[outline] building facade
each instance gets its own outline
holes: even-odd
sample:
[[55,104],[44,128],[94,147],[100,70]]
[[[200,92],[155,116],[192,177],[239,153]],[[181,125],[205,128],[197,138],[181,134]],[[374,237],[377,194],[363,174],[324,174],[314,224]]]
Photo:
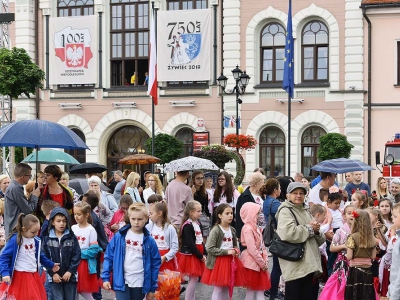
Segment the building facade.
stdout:
[[[282,88],[283,70],[288,1],[222,0],[163,0],[154,2],[158,12],[172,10],[190,10],[195,16],[197,9],[211,10],[212,19],[210,69],[209,81],[159,81],[159,103],[155,109],[156,133],[162,132],[177,136],[186,143],[186,155],[191,151],[191,132],[196,130],[198,118],[203,118],[212,143],[220,143],[223,135],[235,132],[235,126],[224,124],[224,120],[236,118],[236,96],[222,95],[215,81],[221,72],[228,77],[228,88],[234,84],[231,72],[237,65],[251,77],[239,108],[241,133],[254,136],[260,142],[255,149],[244,153],[248,173],[258,166],[265,168],[268,175],[286,174],[288,169],[288,154],[290,149],[290,169],[292,174],[299,171],[311,176],[310,167],[316,163],[320,135],[332,132],[345,134],[353,145],[352,157],[367,161],[367,134],[365,113],[367,97],[366,35],[367,31],[360,0],[323,1],[293,1],[292,13],[295,57],[295,94],[291,106],[291,132],[288,131],[288,106],[287,95]],[[61,123],[75,130],[86,142],[91,150],[75,154],[87,161],[96,161],[107,165],[112,169],[117,168],[116,161],[129,153],[142,151],[143,143],[151,134],[151,100],[146,94],[147,88],[143,84],[148,65],[148,36],[153,2],[132,0],[39,0],[39,7],[35,7],[33,0],[10,1],[16,12],[15,33],[15,46],[24,47],[34,56],[38,54],[39,65],[46,71],[47,39],[47,23],[50,18],[67,17],[73,25],[74,16],[95,15],[102,43],[102,55],[97,57],[97,76],[95,82],[88,84],[51,85],[46,81],[46,88],[40,93],[39,118]],[[34,118],[37,113],[34,100],[20,99],[15,102],[17,119]],[[135,107],[114,107],[115,102],[135,102]],[[79,103],[82,107],[62,107],[63,103]],[[373,109],[373,114],[385,114],[387,109]],[[383,135],[376,130],[376,140],[385,139]],[[395,31],[390,31],[393,39],[391,50],[394,51]],[[134,85],[129,83],[136,71]],[[378,38],[372,44],[379,48]],[[39,44],[35,47],[35,32]],[[228,164],[229,169],[234,170],[234,164]],[[395,94],[396,87],[391,83],[391,88]],[[385,67],[377,61],[377,68]],[[384,148],[374,143],[374,148]]]

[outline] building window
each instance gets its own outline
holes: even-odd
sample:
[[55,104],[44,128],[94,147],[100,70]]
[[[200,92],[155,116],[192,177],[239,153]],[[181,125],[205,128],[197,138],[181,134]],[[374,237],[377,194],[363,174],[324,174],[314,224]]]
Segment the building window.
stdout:
[[303,63],[302,68],[302,78],[303,82],[312,81],[328,81],[329,49],[329,35],[328,30],[325,24],[319,21],[311,21],[304,26],[302,34],[302,59]]
[[207,7],[207,2],[209,1],[203,0],[168,0],[167,3],[168,10],[182,10],[201,9],[206,9]]
[[267,25],[266,25],[262,31],[260,39],[261,39],[260,46],[261,44],[261,82],[265,83],[268,82],[279,82],[283,81],[283,73],[284,65],[286,32],[283,26],[277,23],[272,23]]
[[[65,152],[69,154],[75,158],[80,163],[86,163],[86,149],[76,149],[72,150],[65,150]],[[76,128],[71,128],[71,130],[75,133],[81,138],[83,142],[86,142],[85,136],[83,132],[80,129]],[[66,167],[66,171],[68,174],[70,166],[65,166]]]
[[185,157],[190,156],[193,154],[193,132],[195,131],[190,128],[185,127],[178,130],[178,131],[175,135],[175,137],[183,143],[183,149],[181,157]]
[[[58,17],[68,17],[83,16],[94,15],[94,0],[58,0],[57,9]],[[65,84],[61,85],[57,85],[58,89],[81,88],[93,89],[94,84]]]
[[264,129],[261,133],[259,141],[259,149],[260,153],[259,162],[259,166],[265,170],[266,176],[276,176],[285,174],[285,136],[282,130],[275,126],[271,126]]
[[111,86],[118,86],[143,85],[145,80],[145,74],[148,70],[149,40],[149,4],[145,2],[140,2],[137,0],[111,0],[111,34],[110,38],[111,42]]
[[317,176],[317,172],[310,170],[311,167],[319,162],[317,156],[320,143],[320,137],[326,134],[326,131],[320,127],[316,126],[313,126],[306,129],[302,135],[301,142],[301,156],[302,158],[301,169],[304,176]]
[[397,85],[400,85],[400,43],[398,40],[397,45]]
[[[115,130],[111,136],[107,146],[107,161],[108,175],[111,176],[110,171],[121,170],[127,168],[127,166],[122,165],[117,163],[119,160],[125,157],[133,154],[144,153],[145,145],[146,141],[149,139],[149,135],[142,129],[136,126],[128,125]],[[134,171],[139,173],[141,171],[148,169],[151,165],[135,165],[134,168],[128,167],[128,168]]]
[[[202,9],[206,9],[208,6],[208,1],[204,0],[167,0],[167,9],[170,10],[185,10]],[[177,87],[189,85],[200,86],[206,86],[208,85],[208,81],[170,81],[166,84],[171,87]]]

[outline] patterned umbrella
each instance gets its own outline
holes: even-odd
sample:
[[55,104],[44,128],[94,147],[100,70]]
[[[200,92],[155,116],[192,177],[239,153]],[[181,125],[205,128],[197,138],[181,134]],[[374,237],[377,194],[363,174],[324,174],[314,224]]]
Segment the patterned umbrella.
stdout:
[[165,166],[164,171],[167,172],[174,172],[181,171],[196,170],[200,169],[207,170],[219,170],[218,166],[216,165],[211,161],[207,159],[204,159],[192,156],[188,156],[183,158],[172,161]]
[[161,159],[157,158],[157,157],[146,154],[133,154],[135,155],[130,155],[118,161],[118,164],[136,165],[149,164],[157,163],[161,161]]

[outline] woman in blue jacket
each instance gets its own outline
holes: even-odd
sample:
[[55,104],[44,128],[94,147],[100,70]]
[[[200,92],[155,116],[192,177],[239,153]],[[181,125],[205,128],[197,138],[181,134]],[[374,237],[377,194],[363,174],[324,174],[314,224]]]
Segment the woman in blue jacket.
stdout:
[[110,272],[113,271],[112,280],[112,288],[116,293],[116,300],[135,299],[143,299],[146,294],[146,299],[150,300],[154,299],[154,294],[157,288],[157,281],[161,260],[156,242],[151,236],[145,226],[148,219],[148,211],[144,203],[134,203],[129,208],[127,213],[125,222],[130,224],[125,226],[119,230],[108,244],[104,259],[102,276],[103,286],[107,290],[111,289],[110,278]]

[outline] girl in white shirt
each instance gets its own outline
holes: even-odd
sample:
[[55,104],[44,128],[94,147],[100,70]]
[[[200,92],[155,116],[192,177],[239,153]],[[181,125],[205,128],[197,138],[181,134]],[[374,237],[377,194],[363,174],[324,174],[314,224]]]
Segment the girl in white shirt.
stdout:
[[40,264],[54,272],[59,271],[59,264],[55,264],[45,256],[41,250],[40,240],[37,236],[40,229],[39,221],[37,217],[31,214],[25,216],[22,212],[17,219],[17,223],[0,257],[0,273],[2,277],[2,283],[0,286],[0,298],[9,299],[8,296],[14,296],[14,299],[37,299],[46,300],[46,292],[38,272]]
[[143,197],[145,201],[146,206],[149,208],[148,199],[150,195],[156,194],[161,195],[164,199],[164,194],[162,188],[163,190],[162,184],[157,174],[150,174],[148,178],[146,187],[147,187],[143,192]]
[[[97,244],[97,235],[96,231],[93,226],[87,220],[91,220],[90,211],[91,213],[91,208],[89,204],[83,201],[78,203],[74,207],[74,214],[77,224],[72,226],[72,230],[76,236],[81,250],[86,250],[92,245]],[[88,259],[82,259],[78,267],[78,278],[77,291],[84,299],[89,300],[94,299],[91,294],[92,293],[98,292],[99,288],[98,279],[96,273],[92,274],[89,273],[89,268]]]
[[163,201],[155,203],[150,204],[149,214],[150,222],[146,225],[146,229],[148,230],[156,242],[161,257],[161,261],[160,272],[168,269],[172,271],[177,271],[177,264],[176,255],[179,249],[179,245],[177,233],[175,228],[170,222],[168,216],[167,204]]

